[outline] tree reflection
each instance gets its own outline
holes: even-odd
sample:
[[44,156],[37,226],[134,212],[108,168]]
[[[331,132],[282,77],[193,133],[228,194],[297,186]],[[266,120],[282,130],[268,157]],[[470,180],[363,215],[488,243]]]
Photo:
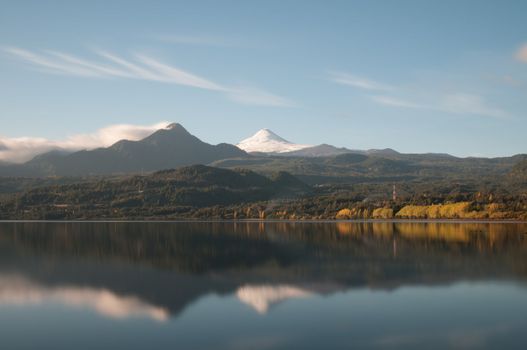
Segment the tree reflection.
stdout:
[[67,286],[69,295],[80,295],[79,288],[89,288],[87,305],[95,305],[103,290],[112,294],[120,306],[132,306],[144,313],[165,310],[175,315],[198,297],[210,293],[233,293],[260,312],[267,311],[273,304],[289,298],[328,293],[358,287],[390,289],[409,284],[435,285],[465,280],[505,279],[522,282],[527,280],[527,225],[510,223],[368,222],[313,223],[291,222],[261,223],[257,222],[179,223],[32,223],[0,223],[0,273],[20,277],[43,297],[54,298]]

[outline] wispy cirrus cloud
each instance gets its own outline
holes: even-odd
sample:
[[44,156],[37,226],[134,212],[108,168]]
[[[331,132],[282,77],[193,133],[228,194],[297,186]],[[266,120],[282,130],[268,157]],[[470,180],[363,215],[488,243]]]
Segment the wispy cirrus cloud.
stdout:
[[3,48],[3,51],[26,62],[38,67],[48,69],[53,72],[78,76],[85,77],[94,77],[103,76],[100,73],[92,69],[87,68],[77,64],[71,64],[66,61],[54,59],[53,57],[40,55],[23,49],[13,47]]
[[509,118],[512,116],[507,112],[499,108],[489,105],[482,96],[473,94],[462,93],[446,94],[442,99],[438,107],[444,111],[459,114],[471,114],[496,118]]
[[482,96],[473,94],[463,93],[453,93],[434,98],[434,102],[426,104],[424,103],[416,103],[411,101],[389,96],[371,96],[371,99],[375,102],[382,105],[401,108],[434,110],[448,113],[464,115],[475,115],[502,119],[506,119],[512,117],[509,113],[499,108],[489,105]]
[[377,103],[384,105],[397,107],[408,108],[418,109],[421,108],[427,108],[427,106],[398,98],[393,97],[389,96],[377,95],[375,96],[371,96],[372,100]]
[[2,50],[11,56],[37,67],[43,68],[52,73],[92,78],[113,78],[145,80],[190,87],[222,93],[231,100],[242,104],[279,107],[290,107],[297,106],[294,102],[286,98],[255,87],[230,86],[221,84],[160,61],[152,57],[141,54],[134,55],[134,60],[126,59],[106,51],[96,51],[97,56],[104,61],[102,62],[81,58],[67,53],[54,51],[45,51],[45,53],[38,53],[15,47],[9,47]]
[[340,84],[354,87],[367,90],[376,90],[383,91],[392,90],[393,87],[367,78],[361,77],[347,73],[343,72],[329,72],[330,80],[336,83]]
[[142,125],[120,124],[110,125],[100,129],[93,133],[72,135],[62,140],[52,140],[44,138],[30,137],[18,137],[16,138],[0,137],[0,160],[5,161],[19,163],[29,160],[35,156],[49,151],[56,150],[74,151],[85,149],[91,149],[109,146],[120,140],[139,140],[149,135],[157,130],[164,128],[170,123],[167,122],[161,122],[150,125]]
[[364,90],[375,91],[384,94],[380,95],[369,95],[368,97],[374,102],[381,105],[398,108],[419,109],[424,109],[462,115],[475,115],[496,118],[509,118],[512,116],[507,111],[489,104],[482,95],[471,93],[458,92],[444,93],[440,93],[423,89],[418,91],[414,88],[400,87],[392,86],[365,78],[359,78],[354,75],[346,73],[330,73],[330,79],[335,82],[341,84],[359,88]]
[[228,90],[227,94],[230,99],[237,102],[244,104],[264,105],[269,106],[274,106],[278,107],[282,106],[289,107],[299,107],[295,102],[290,100],[267,92],[256,88],[248,87],[240,87]]
[[200,77],[177,68],[160,62],[152,58],[142,55],[137,55],[137,59],[149,69],[155,72],[160,76],[164,78],[167,82],[199,88],[207,90],[220,91],[228,91],[229,89],[204,78]]
[[[94,76],[103,76],[107,75],[117,77],[129,78],[133,78],[134,76],[125,70],[119,69],[109,66],[95,63],[88,61],[66,54],[60,52],[52,51],[47,51],[49,54],[54,56],[68,64],[72,64],[84,69],[89,69]],[[61,69],[64,66],[60,65],[57,69]]]

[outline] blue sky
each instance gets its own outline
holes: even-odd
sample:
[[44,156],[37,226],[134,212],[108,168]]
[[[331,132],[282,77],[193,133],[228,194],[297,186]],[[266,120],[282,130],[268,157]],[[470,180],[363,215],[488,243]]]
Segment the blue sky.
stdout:
[[403,152],[443,152],[459,155],[501,156],[527,152],[527,1],[208,1],[18,1],[0,1],[0,146],[14,139],[30,141],[38,137],[43,145],[49,140],[74,142],[91,137],[91,142],[98,142],[101,127],[111,133],[115,124],[151,126],[163,121],[179,122],[195,135],[210,143],[237,142],[262,128],[269,128],[285,138],[304,145],[326,143],[358,149],[391,147]]

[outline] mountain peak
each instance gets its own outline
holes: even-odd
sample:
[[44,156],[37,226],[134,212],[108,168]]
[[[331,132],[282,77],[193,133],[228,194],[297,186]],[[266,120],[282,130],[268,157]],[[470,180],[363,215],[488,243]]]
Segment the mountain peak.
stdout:
[[258,131],[250,137],[241,141],[236,145],[240,148],[247,152],[281,153],[285,152],[289,152],[309,147],[311,145],[301,145],[290,142],[281,137],[269,129],[265,128]]
[[177,123],[171,123],[164,128],[167,130],[171,130],[182,131],[187,132],[187,131],[181,124]]
[[[143,139],[136,142],[158,143],[164,140],[163,142],[169,141],[175,138],[181,139],[196,138],[188,132],[181,124],[177,123],[172,123],[160,129]],[[116,143],[117,144],[122,143],[122,140]]]
[[263,128],[256,132],[251,138],[252,139],[267,140],[273,140],[281,142],[290,143],[291,143],[278,135],[271,130],[266,128]]

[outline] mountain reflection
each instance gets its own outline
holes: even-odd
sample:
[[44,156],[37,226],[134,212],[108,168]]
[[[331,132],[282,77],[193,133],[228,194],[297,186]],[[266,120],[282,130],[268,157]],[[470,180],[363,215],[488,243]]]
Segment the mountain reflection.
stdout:
[[104,316],[114,318],[144,317],[160,321],[177,314],[200,297],[211,294],[233,295],[259,313],[267,313],[272,306],[293,298],[302,298],[355,288],[393,289],[405,285],[435,285],[467,280],[506,280],[525,282],[527,278],[527,228],[526,224],[379,222],[295,223],[107,223],[0,223],[0,305],[23,305],[53,302],[72,307],[88,308]]
[[275,286],[269,285],[246,285],[239,288],[236,292],[236,294],[239,300],[249,305],[259,313],[264,314],[268,311],[270,307],[288,299],[297,298],[305,298],[310,296],[313,294],[311,291],[294,286],[286,285],[279,285]]

